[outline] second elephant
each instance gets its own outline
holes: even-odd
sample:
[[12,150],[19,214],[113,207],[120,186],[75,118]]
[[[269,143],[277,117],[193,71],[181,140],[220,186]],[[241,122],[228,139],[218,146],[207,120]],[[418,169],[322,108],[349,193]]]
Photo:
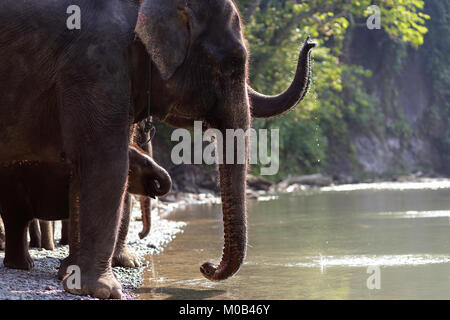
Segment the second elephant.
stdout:
[[55,246],[54,241],[54,222],[36,219],[33,219],[29,226],[30,242],[30,247],[37,248],[42,248],[48,250],[54,250]]
[[[11,268],[30,270],[34,264],[28,252],[27,233],[27,227],[34,218],[45,220],[61,220],[68,219],[71,206],[69,192],[71,188],[71,174],[64,165],[51,165],[31,163],[18,163],[5,168],[0,168],[0,191],[1,215],[4,221],[5,229],[6,243],[4,265]],[[129,145],[130,168],[129,177],[129,191],[136,194],[147,196],[161,196],[167,193],[171,187],[171,179],[168,173],[135,145]],[[115,256],[122,257],[127,247],[121,247]],[[130,214],[125,207],[123,217]],[[120,227],[128,232],[128,225]]]

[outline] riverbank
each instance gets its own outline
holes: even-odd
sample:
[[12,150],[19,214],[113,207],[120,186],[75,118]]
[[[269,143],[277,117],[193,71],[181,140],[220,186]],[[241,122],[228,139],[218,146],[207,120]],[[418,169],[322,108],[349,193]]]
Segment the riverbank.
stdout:
[[[73,295],[64,291],[61,282],[57,278],[57,270],[61,260],[68,255],[68,246],[57,245],[54,251],[42,249],[30,249],[30,254],[36,264],[33,269],[28,271],[8,269],[3,266],[4,251],[0,251],[0,300],[88,300],[93,298]],[[134,252],[141,261],[141,267],[132,269],[114,267],[114,272],[119,279],[123,286],[123,299],[135,299],[136,295],[132,292],[141,285],[143,269],[149,266],[143,257],[163,252],[165,246],[174,239],[176,235],[183,232],[185,222],[170,221],[160,217],[168,212],[193,200],[180,201],[174,203],[164,203],[159,200],[152,213],[152,228],[151,233],[146,239],[139,239],[138,234],[142,229],[142,224],[139,220],[141,216],[140,209],[137,205],[137,201],[134,201],[133,213],[127,240],[131,252]],[[55,239],[58,244],[60,237],[60,222],[56,222]]]
[[403,189],[407,190],[416,189],[429,189],[450,188],[450,179],[443,177],[425,177],[418,175],[412,175],[395,177],[390,179],[369,179],[362,181],[353,182],[353,178],[349,177],[346,179],[333,179],[332,177],[321,174],[308,175],[292,177],[287,178],[277,183],[271,183],[258,177],[252,177],[249,183],[248,197],[251,199],[264,200],[268,196],[272,196],[277,194],[302,192],[314,190],[321,191],[345,191],[368,190],[399,190]]
[[[145,258],[153,255],[162,253],[164,249],[175,237],[183,232],[186,223],[181,221],[172,221],[168,219],[174,210],[197,204],[207,204],[220,203],[220,197],[212,192],[196,194],[192,193],[177,192],[167,195],[163,200],[153,201],[154,207],[152,214],[152,229],[150,235],[144,239],[139,239],[138,234],[142,229],[141,214],[138,202],[134,201],[133,213],[128,235],[128,243],[130,250],[138,256],[142,263],[141,267],[133,269],[119,268],[113,268],[124,287],[124,299],[136,299],[135,290],[140,287],[143,281],[142,274],[146,268],[151,268]],[[61,299],[74,300],[91,298],[75,296],[65,292],[56,276],[59,260],[65,257],[68,253],[68,246],[57,246],[54,251],[31,249],[30,253],[35,262],[35,267],[30,271],[13,270],[5,268],[3,264],[4,252],[0,250],[0,300],[4,299],[45,300]],[[438,178],[409,177],[391,181],[351,184],[337,184],[327,177],[315,175],[311,176],[296,177],[273,184],[252,178],[249,182],[248,199],[263,201],[277,199],[279,193],[299,193],[311,191],[334,191],[379,190],[429,189],[444,188],[450,188],[450,179]],[[60,228],[56,227],[56,235],[57,242],[60,237]]]
[[[215,300],[316,299],[449,299],[448,282],[450,259],[448,248],[450,193],[450,179],[420,179],[420,181],[386,181],[373,183],[312,187],[288,193],[259,195],[257,200],[248,200],[248,243],[246,260],[238,274],[225,282],[210,282],[199,273],[199,266],[205,261],[218,262],[223,244],[220,206],[210,205],[192,206],[180,211],[173,211],[169,218],[186,221],[187,225],[182,235],[168,245],[163,254],[152,257],[152,267],[144,276],[145,280],[142,287],[136,291],[142,300]],[[379,266],[381,274],[381,290],[371,290],[367,287],[368,269]]]

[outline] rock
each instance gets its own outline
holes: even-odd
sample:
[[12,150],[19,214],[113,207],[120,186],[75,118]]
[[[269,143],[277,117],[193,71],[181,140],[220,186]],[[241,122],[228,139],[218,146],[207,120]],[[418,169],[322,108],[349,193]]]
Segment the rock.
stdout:
[[249,174],[247,177],[247,183],[249,187],[250,188],[254,190],[261,190],[268,191],[273,184],[273,183],[261,177],[256,176],[252,175]]
[[309,189],[310,187],[306,185],[294,184],[289,186],[288,186],[285,191],[289,193],[293,192],[304,191]]
[[335,183],[340,184],[350,184],[359,183],[360,181],[356,178],[350,175],[342,174],[338,174],[332,177]]
[[209,194],[213,195],[215,194],[213,190],[201,188],[199,188],[199,194],[200,192],[199,197],[202,194]]
[[175,202],[176,200],[176,195],[172,193],[169,193],[168,195],[161,197],[157,198],[160,200],[166,202]]
[[332,178],[328,176],[321,174],[314,174],[310,175],[305,175],[293,177],[288,178],[282,181],[278,184],[281,189],[285,189],[291,185],[294,184],[306,185],[313,186],[327,186],[332,184],[333,182]]
[[172,190],[177,192],[200,193],[200,189],[205,190],[209,190],[212,192],[216,192],[219,190],[218,185],[218,175],[216,171],[208,171],[206,168],[199,165],[190,165],[182,164],[174,167],[169,170],[169,174],[171,175],[173,184]]
[[247,199],[252,200],[257,200],[259,196],[259,194],[257,192],[250,189],[247,189],[246,191]]

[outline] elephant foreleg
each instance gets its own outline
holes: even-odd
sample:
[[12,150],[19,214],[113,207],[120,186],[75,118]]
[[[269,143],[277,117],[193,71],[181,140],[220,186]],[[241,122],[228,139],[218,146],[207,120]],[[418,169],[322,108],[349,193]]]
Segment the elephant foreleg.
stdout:
[[63,280],[64,289],[72,294],[89,295],[102,299],[122,297],[122,287],[112,272],[111,264],[120,223],[124,197],[124,191],[126,184],[129,167],[128,162],[128,137],[115,138],[111,133],[105,137],[91,137],[97,143],[84,146],[75,175],[78,177],[79,195],[80,246],[77,264],[81,271],[81,287],[75,288],[68,286],[70,277]]
[[41,236],[41,232],[40,228],[39,221],[38,219],[34,219],[30,222],[29,227],[30,242],[29,247],[34,248],[41,248],[42,239]]
[[48,250],[54,250],[55,247],[54,242],[54,230],[53,225],[54,223],[50,221],[39,220],[39,222],[41,233],[41,248]]
[[1,216],[0,219],[0,250],[4,250],[5,248],[5,232],[3,222]]
[[130,268],[139,267],[140,264],[136,256],[130,252],[127,246],[126,240],[128,232],[130,220],[131,212],[131,197],[128,192],[125,197],[121,222],[117,241],[113,258],[112,265]]
[[62,225],[61,230],[61,238],[59,244],[62,245],[68,245],[69,243],[69,219],[66,219],[61,222]]
[[14,218],[10,219],[10,217],[4,221],[5,225],[5,236],[6,240],[5,245],[5,257],[3,262],[6,267],[14,269],[30,270],[34,267],[34,262],[29,254],[28,249],[27,233],[30,221],[24,218],[17,218],[22,215],[18,215]]
[[61,261],[60,267],[58,273],[58,278],[63,279],[66,274],[67,268],[71,265],[77,265],[78,256],[79,256],[80,239],[79,216],[79,208],[78,185],[78,180],[74,177],[72,177],[70,185],[69,196],[69,202],[70,200],[69,209],[69,219],[63,221],[63,225],[62,236],[67,238],[69,246],[69,254],[66,258]]

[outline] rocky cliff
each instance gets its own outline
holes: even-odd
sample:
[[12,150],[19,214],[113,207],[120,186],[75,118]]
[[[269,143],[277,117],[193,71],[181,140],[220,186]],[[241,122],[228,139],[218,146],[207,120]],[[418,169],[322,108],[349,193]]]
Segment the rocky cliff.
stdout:
[[[360,165],[362,172],[378,176],[389,176],[414,172],[422,172],[428,175],[438,174],[443,175],[449,174],[449,150],[445,140],[449,130],[448,126],[449,110],[441,94],[436,87],[436,76],[433,72],[433,61],[429,55],[433,39],[437,37],[436,25],[438,25],[437,16],[433,15],[432,8],[428,8],[434,22],[428,26],[429,32],[422,47],[415,49],[390,39],[382,30],[369,30],[365,28],[354,29],[351,35],[346,60],[370,70],[373,75],[364,81],[365,90],[375,99],[377,116],[380,120],[377,125],[370,130],[361,130],[357,127],[350,127],[350,135],[357,161]],[[442,66],[441,72],[448,72],[448,66]]]

